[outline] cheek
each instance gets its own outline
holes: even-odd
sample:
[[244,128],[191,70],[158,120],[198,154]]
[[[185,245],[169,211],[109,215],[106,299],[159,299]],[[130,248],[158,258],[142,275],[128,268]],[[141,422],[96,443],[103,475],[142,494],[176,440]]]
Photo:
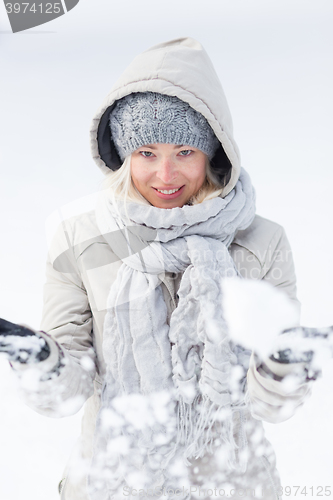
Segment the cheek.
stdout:
[[196,170],[196,174],[193,178],[193,182],[195,182],[198,188],[200,188],[204,182],[206,177],[206,168],[205,163],[200,165],[199,165],[197,169]]
[[131,175],[133,183],[137,186],[140,184],[144,184],[148,179],[149,176],[147,171],[138,164],[134,162],[133,162],[131,166]]

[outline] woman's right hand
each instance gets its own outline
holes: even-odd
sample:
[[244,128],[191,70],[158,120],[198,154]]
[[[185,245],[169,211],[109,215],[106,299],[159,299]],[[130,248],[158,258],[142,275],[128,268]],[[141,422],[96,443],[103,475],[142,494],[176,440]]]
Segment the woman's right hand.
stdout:
[[37,363],[44,360],[49,357],[50,349],[47,343],[43,337],[33,330],[25,326],[10,322],[4,319],[0,318],[0,352],[5,354],[9,361],[14,362],[19,362],[23,364],[30,364]]

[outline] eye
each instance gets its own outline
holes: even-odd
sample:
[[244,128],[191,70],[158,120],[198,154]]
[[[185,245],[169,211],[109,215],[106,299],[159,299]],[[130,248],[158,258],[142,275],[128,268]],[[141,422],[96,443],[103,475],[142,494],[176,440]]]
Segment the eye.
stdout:
[[188,150],[183,150],[179,152],[179,155],[184,156],[188,156],[194,151],[190,150],[186,149]]
[[147,151],[140,151],[140,153],[142,156],[147,158],[150,157],[154,156],[155,155],[151,152]]

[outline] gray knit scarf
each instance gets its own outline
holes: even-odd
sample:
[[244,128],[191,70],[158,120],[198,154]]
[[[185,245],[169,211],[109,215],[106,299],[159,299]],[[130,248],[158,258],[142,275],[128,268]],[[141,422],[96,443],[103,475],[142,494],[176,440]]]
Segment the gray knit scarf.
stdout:
[[[95,435],[94,456],[88,482],[89,495],[92,500],[108,500],[122,498],[130,488],[154,488],[175,483],[175,465],[179,464],[179,456],[186,463],[207,453],[212,453],[216,442],[226,447],[230,468],[236,467],[233,436],[230,379],[233,357],[228,340],[226,324],[223,316],[221,283],[225,277],[238,275],[228,249],[236,232],[249,226],[255,216],[255,195],[249,176],[243,169],[234,189],[224,198],[218,197],[199,204],[170,210],[130,203],[113,205],[105,191],[96,210],[97,224],[114,252],[123,262],[109,293],[104,328],[103,352],[107,370]],[[169,324],[166,305],[161,284],[165,273],[183,273],[178,293],[178,305],[173,312]]]

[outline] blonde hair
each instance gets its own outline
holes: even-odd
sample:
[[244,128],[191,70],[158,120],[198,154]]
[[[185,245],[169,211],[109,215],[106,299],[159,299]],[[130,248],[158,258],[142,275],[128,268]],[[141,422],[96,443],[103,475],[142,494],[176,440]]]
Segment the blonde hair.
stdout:
[[[115,171],[110,171],[103,182],[102,188],[110,190],[113,203],[118,199],[125,201],[132,201],[144,205],[151,205],[139,192],[132,181],[131,172],[131,155],[126,157],[121,167]],[[206,178],[200,190],[189,200],[188,204],[194,205],[221,195],[225,186],[226,185],[221,185],[217,178],[214,174],[211,169],[209,161],[207,157],[206,164]]]

